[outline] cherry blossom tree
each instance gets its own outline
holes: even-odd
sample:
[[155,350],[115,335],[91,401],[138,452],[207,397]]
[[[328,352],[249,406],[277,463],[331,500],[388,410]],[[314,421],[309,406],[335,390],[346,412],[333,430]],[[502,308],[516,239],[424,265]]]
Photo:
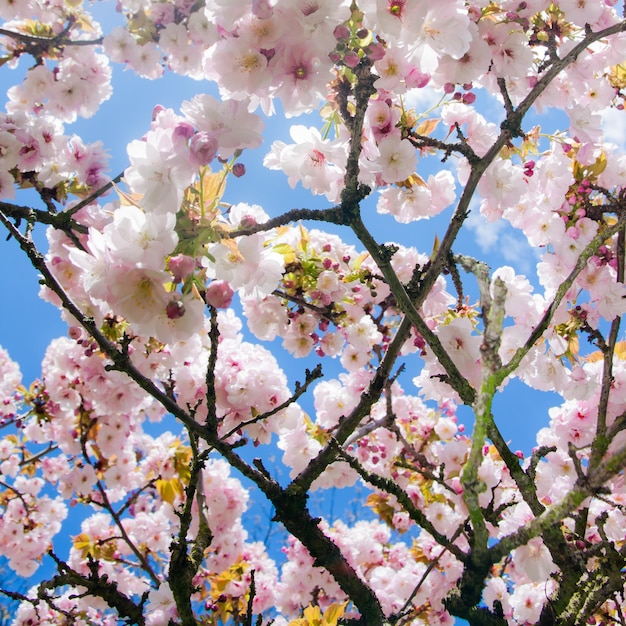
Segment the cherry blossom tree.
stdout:
[[[294,626],[452,624],[457,616],[473,624],[625,624],[626,510],[626,357],[619,324],[625,310],[626,156],[610,129],[622,122],[626,84],[626,21],[616,0],[118,0],[105,32],[81,0],[0,1],[3,74],[14,79],[0,123],[0,218],[11,245],[20,248],[41,278],[41,296],[60,309],[69,333],[51,342],[42,363],[42,378],[24,387],[18,365],[0,348],[0,551],[19,582],[3,581],[4,595],[20,603],[13,624],[86,624]],[[198,93],[174,110],[156,104],[146,133],[127,144],[127,166],[118,177],[109,172],[106,140],[88,144],[68,129],[78,118],[91,118],[112,94],[112,75],[123,68],[155,81],[170,71],[197,81]],[[272,209],[240,201],[237,190],[247,183],[246,156],[261,148],[270,116],[299,117],[290,127],[290,143],[274,140],[262,163],[317,198],[315,208],[286,206],[278,189]],[[508,416],[493,403],[514,383],[557,398],[527,455],[502,434]],[[462,238],[479,218],[485,228],[505,225],[528,243],[530,277],[463,253]],[[311,494],[359,485],[364,515],[328,519],[314,513]],[[280,552],[255,539],[247,515],[252,485],[267,503],[286,538]],[[372,218],[392,232],[413,233],[414,247],[383,239]],[[424,244],[423,226],[436,218],[446,225],[442,237]],[[68,518],[80,519],[80,532],[68,536]],[[43,250],[34,235],[44,228],[48,239]]]

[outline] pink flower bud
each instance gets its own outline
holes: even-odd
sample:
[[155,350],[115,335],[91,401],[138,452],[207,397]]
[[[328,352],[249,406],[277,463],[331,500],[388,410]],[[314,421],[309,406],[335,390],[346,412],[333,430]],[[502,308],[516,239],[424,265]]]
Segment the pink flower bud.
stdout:
[[184,304],[179,300],[174,299],[169,301],[166,307],[166,314],[168,318],[173,320],[178,319],[184,316],[185,312]]
[[242,228],[248,228],[253,227],[257,225],[257,221],[255,217],[251,215],[244,215],[240,221],[239,226]]
[[195,131],[194,127],[188,122],[180,122],[174,127],[173,134],[173,139],[184,139],[185,141],[194,135]]
[[354,68],[359,64],[360,60],[359,55],[351,51],[348,51],[344,56],[343,62],[347,67]]
[[196,266],[195,258],[183,254],[179,254],[170,258],[169,261],[168,266],[174,277],[174,282],[179,283],[188,276],[189,276]]
[[338,40],[348,39],[350,35],[350,31],[348,27],[344,24],[340,24],[335,27],[333,32],[334,38]]
[[366,52],[369,59],[373,61],[378,61],[383,59],[386,53],[385,48],[381,44],[377,43],[372,43],[367,47]]
[[189,142],[189,146],[190,156],[193,163],[200,166],[207,165],[216,157],[219,146],[216,138],[211,134],[205,131],[201,131],[192,136]]
[[241,177],[245,175],[246,171],[245,165],[242,163],[235,163],[232,168],[232,174],[237,178]]
[[215,280],[206,288],[205,299],[207,304],[216,308],[228,308],[232,301],[235,292],[227,281]]

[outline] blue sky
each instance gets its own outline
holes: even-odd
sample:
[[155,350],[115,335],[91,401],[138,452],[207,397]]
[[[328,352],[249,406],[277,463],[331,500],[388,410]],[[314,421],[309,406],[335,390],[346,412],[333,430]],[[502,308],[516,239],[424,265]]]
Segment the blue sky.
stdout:
[[[149,130],[152,109],[157,103],[178,111],[181,102],[198,93],[216,93],[214,88],[209,82],[198,82],[167,73],[164,79],[151,81],[140,78],[114,64],[114,93],[93,118],[66,125],[66,134],[77,133],[87,142],[102,140],[111,157],[110,175],[116,175],[127,166],[126,144]],[[0,313],[0,342],[21,365],[25,382],[29,382],[40,373],[39,365],[50,339],[65,333],[66,329],[55,308],[39,299],[37,276],[14,241],[0,241],[0,262],[8,268]],[[292,190],[281,172],[265,170],[261,162],[274,139],[289,141],[289,123],[318,125],[315,116],[302,117],[286,120],[278,115],[266,120],[266,141],[260,148],[244,153],[242,160],[247,166],[247,174],[240,180],[230,179],[225,200],[232,202],[246,202],[260,204],[272,217],[294,207],[322,208],[328,205],[324,196],[312,196],[299,186]],[[486,224],[475,209],[469,221],[469,228],[454,250],[484,259],[494,268],[506,264],[527,275],[535,284],[532,252],[514,230],[507,226]],[[508,416],[499,421],[506,436],[519,442],[519,447],[528,453],[534,442],[533,432],[547,421],[546,408],[551,405],[544,394],[534,393],[522,385],[513,383],[495,405]],[[435,235],[442,236],[452,211],[451,206],[437,218],[406,226],[397,223],[389,216],[380,216],[374,211],[375,198],[364,202],[364,218],[380,241],[395,241],[416,247],[423,252],[430,253]],[[11,72],[4,67],[0,73],[0,86],[9,86],[28,65],[22,61],[18,72]],[[420,168],[419,173],[424,177],[433,172],[438,163],[430,158],[426,170]],[[334,232],[349,238],[351,233],[331,226]],[[301,371],[299,361],[289,367],[290,372]],[[45,241],[43,230],[39,229],[37,239],[41,244]],[[498,114],[492,102],[488,108]],[[18,201],[28,201],[18,195]],[[318,222],[310,227],[322,227]]]
[[[171,75],[156,81],[143,80],[115,65],[113,97],[103,105],[94,118],[66,126],[66,133],[77,133],[86,141],[103,140],[111,158],[111,175],[116,175],[128,165],[125,149],[128,142],[141,136],[149,127],[152,109],[157,104],[178,109],[182,101],[202,92],[216,93],[211,85]],[[14,241],[0,239],[0,262],[5,269],[0,314],[0,343],[21,366],[26,384],[39,375],[41,359],[50,340],[67,332],[56,308],[38,299],[38,277]],[[226,198],[230,202],[242,201],[259,204],[272,216],[294,207],[322,208],[328,205],[324,197],[314,197],[300,188],[290,189],[283,174],[262,168],[262,160],[272,141],[278,139],[289,141],[289,123],[277,116],[266,121],[266,143],[259,149],[244,154],[242,160],[247,166],[247,175],[238,181],[230,180]],[[505,438],[528,454],[534,444],[536,431],[548,422],[547,410],[556,400],[548,394],[535,392],[514,381],[496,399],[494,411]],[[494,268],[504,264],[511,265],[520,273],[533,272],[532,254],[511,228],[487,225],[475,212],[470,219],[471,227],[454,251],[484,258]],[[427,253],[431,252],[435,234],[442,235],[452,211],[449,207],[438,219],[407,227],[397,224],[391,217],[375,215],[374,202],[364,204],[366,219],[380,241],[397,240]],[[291,384],[303,378],[303,370],[316,360],[293,361],[278,347],[281,362],[289,374]],[[18,75],[4,67],[0,71],[0,87],[9,87]],[[331,503],[333,496],[327,493],[324,506],[339,511],[342,503]],[[295,118],[290,123],[314,125],[315,119]],[[270,512],[262,507],[253,513],[261,518]],[[461,414],[471,428],[469,412],[462,410]],[[416,373],[408,372],[405,384],[408,391],[410,378]],[[36,238],[41,243],[45,242],[41,229]],[[431,171],[420,172],[425,178]],[[528,277],[536,284],[533,274]]]

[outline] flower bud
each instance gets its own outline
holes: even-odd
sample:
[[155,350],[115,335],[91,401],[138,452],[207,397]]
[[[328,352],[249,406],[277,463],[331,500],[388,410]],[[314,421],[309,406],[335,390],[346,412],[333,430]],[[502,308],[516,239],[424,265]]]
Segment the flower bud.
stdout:
[[184,316],[185,312],[185,308],[183,303],[179,300],[174,299],[169,301],[166,307],[166,314],[168,318],[172,320],[180,318]]
[[199,131],[189,140],[189,148],[191,160],[194,164],[201,166],[207,165],[216,157],[219,146],[215,137],[211,134],[205,131]]
[[173,136],[174,140],[178,139],[182,139],[186,140],[193,136],[195,132],[194,127],[188,122],[179,122],[174,128],[173,132]]
[[340,24],[335,27],[333,34],[336,40],[341,40],[348,39],[350,35],[350,31],[348,27],[344,24]]
[[241,218],[239,225],[242,228],[249,228],[253,227],[257,225],[257,221],[255,217],[252,215],[246,215]]
[[355,68],[359,64],[360,60],[359,56],[355,52],[349,51],[345,55],[343,60],[345,65],[350,68]]
[[246,171],[245,165],[242,163],[235,163],[232,168],[232,174],[237,178],[241,177],[245,175]]
[[219,280],[213,280],[206,290],[205,297],[207,304],[216,308],[228,308],[231,304],[234,293],[234,291],[227,281]]
[[195,258],[182,254],[177,254],[169,259],[168,266],[171,273],[173,274],[175,283],[179,283],[192,273],[196,265]]
[[366,49],[366,53],[369,59],[373,61],[378,61],[384,58],[386,52],[384,47],[379,43],[371,43]]

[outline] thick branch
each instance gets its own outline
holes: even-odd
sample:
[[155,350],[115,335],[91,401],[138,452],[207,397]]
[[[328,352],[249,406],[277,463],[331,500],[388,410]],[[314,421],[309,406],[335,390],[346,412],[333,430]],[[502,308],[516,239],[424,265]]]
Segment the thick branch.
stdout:
[[222,235],[226,237],[232,238],[254,234],[260,232],[264,232],[302,220],[319,221],[341,225],[345,225],[345,221],[340,207],[336,206],[318,210],[302,208],[303,209],[292,209],[284,213],[261,224],[238,229]]
[[48,598],[47,590],[51,590],[68,585],[86,588],[89,594],[102,599],[111,607],[117,611],[120,618],[124,618],[139,626],[145,625],[142,605],[137,605],[119,590],[116,583],[109,581],[107,575],[98,575],[98,566],[96,561],[89,562],[90,576],[84,576],[73,570],[68,565],[51,554],[56,561],[59,573],[50,580],[40,583],[38,590],[38,597],[45,600]]
[[374,239],[359,217],[354,219],[351,225],[353,230],[373,258],[387,282],[397,302],[398,306],[424,338],[446,372],[446,381],[459,395],[465,404],[471,404],[475,396],[475,391],[466,379],[460,372],[442,345],[437,336],[427,325],[422,318],[392,266],[388,248],[381,247]]
[[203,510],[204,503],[198,497],[198,528],[194,547],[191,556],[188,553],[188,534],[192,521],[193,507],[197,488],[201,487],[202,476],[201,471],[204,466],[206,454],[199,455],[193,435],[191,435],[193,457],[189,483],[185,490],[186,497],[182,510],[176,514],[180,517],[180,527],[177,539],[171,543],[171,556],[168,575],[168,580],[177,608],[183,626],[195,626],[196,622],[191,602],[191,597],[194,591],[193,578],[197,572],[204,557],[204,551],[210,544],[213,538]]
[[606,240],[610,238],[623,227],[626,219],[622,218],[615,224],[600,231],[579,255],[575,266],[567,277],[558,288],[552,302],[526,341],[524,345],[518,348],[508,363],[503,365],[500,371],[498,384],[518,368],[522,360],[535,345],[548,327],[556,312],[576,278],[586,267],[589,259]]
[[5,36],[10,38],[27,44],[30,46],[36,46],[42,48],[47,48],[51,46],[57,48],[65,46],[90,46],[101,45],[103,41],[103,36],[92,40],[72,40],[64,36],[44,37],[29,35],[24,33],[20,33],[6,29],[0,27],[0,36]]
[[360,464],[358,460],[346,452],[342,450],[340,452],[340,458],[349,464],[359,475],[364,480],[378,489],[395,497],[402,506],[412,520],[431,535],[437,542],[463,563],[466,559],[466,554],[443,534],[438,532],[422,511],[415,506],[406,492],[391,479],[378,475],[368,471]]
[[484,156],[477,163],[470,163],[471,171],[464,189],[439,248],[428,269],[421,281],[419,293],[415,303],[416,308],[420,308],[435,282],[445,267],[454,242],[463,223],[469,212],[469,207],[478,183],[480,179],[488,167],[497,157],[504,146],[511,140],[527,112],[558,74],[575,61],[581,53],[593,43],[611,35],[626,31],[626,21],[594,33],[590,33],[564,57],[550,67],[516,109],[507,115],[501,126],[501,132],[497,139]]
[[[341,420],[334,434],[334,439],[341,447],[353,433],[360,423],[370,412],[373,406],[380,398],[399,354],[400,350],[410,334],[411,324],[408,318],[404,318],[399,327],[394,338],[387,348],[382,361],[378,367],[366,391],[362,394],[359,402],[355,408]],[[330,441],[297,477],[292,482],[289,488],[295,492],[307,492],[311,485],[338,456],[338,448]]]
[[99,329],[92,318],[86,316],[71,299],[47,267],[45,260],[33,242],[26,238],[10,221],[4,214],[0,213],[0,219],[11,234],[17,241],[30,260],[33,267],[41,273],[47,286],[58,296],[64,308],[88,331],[104,354],[110,358],[113,364],[110,368],[118,370],[125,373],[150,395],[191,430],[201,436],[205,434],[205,428],[194,420],[172,399],[164,392],[155,385],[153,381],[142,374],[133,364],[128,354],[118,349],[116,345],[109,341]]
[[88,228],[72,220],[70,220],[65,212],[53,214],[47,211],[38,210],[33,208],[0,201],[0,211],[7,217],[14,220],[19,224],[20,220],[30,223],[39,223],[49,225],[64,231],[69,228],[78,232],[86,233]]

